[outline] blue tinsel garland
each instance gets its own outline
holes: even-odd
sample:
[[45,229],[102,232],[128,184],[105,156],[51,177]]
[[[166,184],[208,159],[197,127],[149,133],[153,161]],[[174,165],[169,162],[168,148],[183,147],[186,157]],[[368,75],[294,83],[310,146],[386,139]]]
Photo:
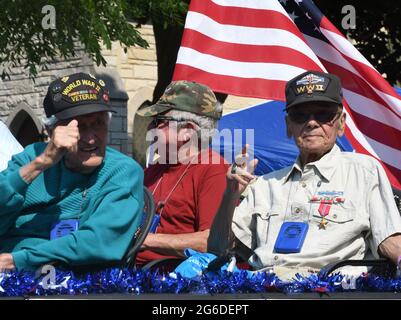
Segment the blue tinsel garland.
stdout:
[[[25,272],[14,272],[0,275],[0,296],[14,297],[19,296],[72,295],[100,294],[111,293],[142,294],[146,293],[205,294],[232,293],[254,293],[277,292],[291,293],[316,292],[372,291],[379,292],[401,292],[401,279],[391,279],[373,275],[364,274],[355,279],[349,279],[340,274],[335,274],[328,277],[320,277],[314,273],[305,278],[299,274],[291,281],[282,281],[274,273],[258,273],[250,278],[245,272],[231,273],[225,272],[215,273],[192,279],[184,278],[179,275],[173,277],[167,274],[161,274],[157,272],[150,272],[114,269],[109,269],[104,271],[79,277],[70,272],[57,272],[55,286],[44,290],[42,283],[43,277],[35,278],[34,274]],[[352,286],[347,286],[347,282],[352,282]]]

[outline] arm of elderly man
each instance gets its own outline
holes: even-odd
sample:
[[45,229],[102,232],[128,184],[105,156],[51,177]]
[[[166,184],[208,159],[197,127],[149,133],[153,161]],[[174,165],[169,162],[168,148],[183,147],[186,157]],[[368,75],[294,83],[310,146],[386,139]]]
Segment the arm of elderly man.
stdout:
[[[49,226],[43,226],[48,232],[48,236],[33,240],[32,245],[28,244],[11,253],[0,254],[0,269],[32,269],[43,264],[53,261],[58,261],[73,265],[86,264],[120,260],[126,251],[136,229],[139,224],[143,205],[143,173],[141,168],[132,160],[111,149],[106,155],[102,168],[102,175],[99,174],[91,188],[97,188],[96,192],[88,195],[89,201],[80,220],[79,229],[63,237],[53,240],[49,240],[50,231]],[[44,173],[47,169],[57,166],[65,153],[76,149],[79,133],[75,119],[67,126],[57,126],[50,142],[45,148],[42,144],[31,145],[24,152],[14,156],[9,165],[8,169],[1,173],[0,186],[0,235],[4,240],[10,230],[15,232],[16,221],[22,213],[33,212],[37,221],[41,217],[40,209],[35,208],[35,198],[47,192],[54,201],[61,200],[65,196],[51,194],[57,193],[59,184],[52,186],[53,172],[59,172],[57,168]],[[40,206],[54,205],[49,201]]]
[[26,191],[31,182],[35,180],[40,174],[60,161],[63,155],[68,151],[76,151],[79,138],[79,132],[76,120],[72,120],[67,126],[60,126],[56,127],[50,140],[43,152],[36,156],[34,151],[30,152],[22,153],[13,158],[8,169],[3,172],[3,178],[0,182],[0,203],[1,209],[0,214],[2,218],[0,221],[0,235],[4,234],[9,228],[19,214],[24,204]]
[[202,252],[206,251],[210,227],[221,201],[222,195],[226,187],[226,182],[225,173],[227,169],[227,165],[223,163],[218,164],[200,165],[193,166],[193,171],[189,172],[182,186],[183,190],[177,190],[177,193],[171,197],[170,206],[166,206],[163,212],[164,218],[168,220],[168,230],[164,228],[156,233],[149,233],[143,245],[142,249],[154,252],[145,251],[139,254],[139,262],[141,262],[141,258],[145,258],[149,261],[167,256],[184,257],[184,249],[191,248]]
[[[360,203],[364,203],[360,209],[361,214],[367,217],[368,232],[363,236],[375,257],[383,256],[388,258],[396,264],[401,254],[401,218],[394,201],[391,186],[383,169],[377,160],[365,158],[371,164],[366,177],[367,185],[361,186],[357,196],[362,197]],[[230,187],[226,191],[221,205],[211,229],[208,244],[208,251],[220,255],[225,254],[235,246],[236,250],[246,261],[256,248],[255,245],[260,237],[267,237],[260,234],[253,222],[251,214],[252,208],[255,204],[255,194],[261,194],[254,191],[255,188],[268,187],[268,185],[255,183],[252,187],[236,213],[236,223],[232,224],[235,208],[235,204],[239,197],[239,192],[232,192],[237,188],[243,189],[253,177],[246,174],[232,174],[231,169],[227,172]],[[238,239],[234,236],[233,227],[236,235],[240,234],[242,238]],[[240,250],[246,247],[248,250]]]
[[60,238],[49,241],[45,241],[37,245],[26,248],[12,253],[16,267],[20,269],[30,268],[30,266],[39,266],[51,261],[58,261],[70,265],[78,265],[120,261],[127,250],[132,237],[140,222],[142,201],[139,197],[142,190],[140,175],[133,170],[128,170],[120,175],[116,175],[116,179],[124,179],[128,178],[135,183],[135,187],[131,188],[130,187],[116,184],[105,185],[102,191],[104,197],[96,199],[93,204],[94,208],[92,213],[88,215],[87,219],[83,218],[80,226],[78,230]]
[[[210,234],[208,239],[207,250],[219,256],[225,255],[231,251],[236,246],[237,253],[246,261],[250,252],[239,240],[235,241],[236,239],[232,229],[233,214],[241,196],[251,181],[255,181],[255,177],[253,173],[258,163],[258,159],[254,159],[247,165],[248,156],[247,151],[250,145],[245,145],[240,155],[236,156],[234,167],[232,165],[227,172],[227,187],[224,193],[222,201],[220,206],[213,221]],[[242,203],[243,206],[248,200],[248,196]],[[249,240],[252,236],[249,232]],[[251,244],[247,247],[251,248]]]
[[370,196],[367,200],[368,202],[372,236],[370,237],[372,250],[377,249],[377,254],[388,258],[396,264],[401,254],[401,218],[394,200],[391,186],[385,173],[382,167],[377,162],[377,174],[372,175],[372,184]]

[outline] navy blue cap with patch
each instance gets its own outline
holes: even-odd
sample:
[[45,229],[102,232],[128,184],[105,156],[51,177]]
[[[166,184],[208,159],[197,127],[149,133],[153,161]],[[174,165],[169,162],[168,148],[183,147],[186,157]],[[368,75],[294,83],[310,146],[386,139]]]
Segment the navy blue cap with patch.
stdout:
[[315,71],[307,71],[288,81],[285,88],[286,102],[286,110],[294,106],[310,102],[327,102],[337,104],[342,107],[342,91],[340,79],[336,76],[332,74]]
[[49,117],[53,115],[62,120],[72,118],[78,116],[102,111],[113,112],[110,102],[109,93],[103,80],[97,78],[91,74],[81,73],[78,73],[56,79],[49,86],[47,94],[44,100],[44,108],[46,116]]

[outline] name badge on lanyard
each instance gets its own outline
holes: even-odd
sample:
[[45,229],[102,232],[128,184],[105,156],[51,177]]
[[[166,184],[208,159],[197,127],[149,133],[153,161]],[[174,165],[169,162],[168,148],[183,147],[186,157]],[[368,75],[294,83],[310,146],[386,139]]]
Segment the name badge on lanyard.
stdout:
[[69,219],[65,220],[62,220],[52,225],[51,231],[50,234],[50,240],[54,240],[60,238],[69,234],[77,230],[78,230],[79,224],[79,220],[77,219]]
[[307,222],[298,222],[288,221],[283,223],[281,227],[277,238],[275,244],[274,248],[274,252],[279,253],[298,253],[300,252],[307,234],[309,226]]

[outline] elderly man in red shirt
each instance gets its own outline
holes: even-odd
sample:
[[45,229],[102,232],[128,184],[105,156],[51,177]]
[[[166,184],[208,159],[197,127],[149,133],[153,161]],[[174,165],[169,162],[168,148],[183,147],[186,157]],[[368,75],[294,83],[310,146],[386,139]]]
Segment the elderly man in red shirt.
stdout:
[[139,110],[138,115],[154,118],[149,126],[148,137],[151,132],[157,139],[153,146],[157,151],[159,158],[156,164],[151,164],[145,171],[145,184],[153,194],[156,205],[156,214],[154,223],[136,259],[137,264],[141,265],[153,260],[168,257],[184,257],[184,249],[191,248],[202,252],[206,251],[210,227],[219,206],[224,191],[226,187],[226,173],[228,166],[222,157],[209,148],[209,144],[217,126],[218,119],[221,117],[222,107],[211,90],[206,86],[198,83],[187,81],[177,81],[170,84],[158,102],[154,105]]

